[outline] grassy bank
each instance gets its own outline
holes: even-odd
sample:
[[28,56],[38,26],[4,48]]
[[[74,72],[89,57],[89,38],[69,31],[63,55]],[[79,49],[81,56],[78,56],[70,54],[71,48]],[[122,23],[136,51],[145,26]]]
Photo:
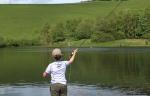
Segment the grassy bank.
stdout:
[[74,41],[68,41],[56,43],[52,46],[59,47],[63,47],[61,46],[66,47],[147,47],[145,46],[150,47],[150,41],[149,41],[145,39],[125,39],[112,41],[100,43],[94,43],[90,41],[92,40],[86,39],[82,40]]
[[[20,44],[21,45],[35,45],[32,43],[38,43],[40,32],[39,32],[45,23],[54,24],[58,22],[62,22],[66,20],[77,18],[87,18],[94,19],[98,17],[102,18],[107,16],[109,12],[111,12],[114,7],[119,3],[115,1],[101,1],[99,2],[80,3],[76,4],[64,4],[44,5],[0,5],[0,36],[5,41],[1,43],[6,43],[6,45],[10,45],[14,42],[16,42]],[[115,9],[115,11],[126,10],[143,10],[148,7],[150,6],[150,0],[129,0],[121,3],[121,5]],[[96,47],[98,45],[106,45],[110,43],[96,43]],[[79,41],[72,41],[72,43],[77,43],[81,41]],[[85,41],[87,42],[87,43],[91,41],[89,40]],[[115,44],[115,41],[111,41],[114,42]],[[16,45],[13,46],[17,46],[17,43]],[[92,46],[94,46],[93,43]]]

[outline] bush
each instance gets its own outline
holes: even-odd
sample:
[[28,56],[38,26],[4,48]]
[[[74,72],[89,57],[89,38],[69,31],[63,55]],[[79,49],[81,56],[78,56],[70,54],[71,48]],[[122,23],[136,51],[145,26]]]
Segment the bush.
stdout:
[[19,46],[27,46],[38,45],[39,43],[38,39],[33,39],[35,38],[31,39],[23,39],[17,40],[18,47]]
[[111,27],[111,22],[107,19],[108,20],[104,19],[99,19],[101,20],[97,19],[96,22],[95,27],[95,31],[100,32],[109,33],[113,33],[111,32],[115,29],[112,29],[115,27]]
[[52,40],[50,39],[52,39],[50,31],[50,27],[51,28],[49,24],[47,22],[42,28],[40,32],[40,40],[42,44],[46,45],[52,42]]
[[92,39],[93,42],[103,42],[115,40],[115,39],[111,34],[107,33],[104,33],[101,32],[93,34]]
[[17,47],[22,46],[26,46],[39,45],[39,39],[38,38],[34,38],[30,40],[31,39],[24,39],[26,38],[18,39],[10,38],[12,39],[6,39],[6,44],[4,45],[8,46],[12,46]]
[[65,31],[64,25],[62,23],[58,23],[58,25],[57,23],[55,27],[53,27],[51,35],[52,35],[52,42],[56,42],[63,41],[65,40],[64,29]]
[[0,47],[5,47],[6,46],[4,38],[0,37]]
[[71,19],[73,20],[68,20],[65,22],[65,26],[63,27],[65,27],[64,32],[66,38],[68,39],[75,38],[76,34],[75,34],[77,27],[81,21],[81,19]]
[[123,30],[121,31],[125,32],[126,37],[129,38],[139,38],[139,34],[140,30],[138,29],[141,29],[137,27],[141,27],[139,25],[139,16],[140,18],[139,14],[136,14],[132,12],[128,12],[124,14],[123,17],[123,21],[122,19],[123,23],[122,21],[123,26]]
[[119,32],[114,33],[113,35],[116,40],[123,39],[125,39],[125,35],[124,32],[119,31]]
[[142,37],[142,38],[150,40],[150,33],[146,33],[148,34],[144,34]]
[[83,21],[79,23],[76,29],[75,35],[75,39],[79,39],[77,40],[84,39],[90,39],[93,31],[93,27],[92,23],[93,25],[92,21],[88,20],[81,20]]
[[140,23],[141,27],[141,31],[142,35],[146,34],[150,32],[150,8],[147,8],[146,10],[145,8],[144,15],[142,18]]
[[7,43],[6,44],[7,46],[11,46],[18,47],[20,44],[18,40],[14,39],[10,38],[12,39],[7,39],[6,41]]

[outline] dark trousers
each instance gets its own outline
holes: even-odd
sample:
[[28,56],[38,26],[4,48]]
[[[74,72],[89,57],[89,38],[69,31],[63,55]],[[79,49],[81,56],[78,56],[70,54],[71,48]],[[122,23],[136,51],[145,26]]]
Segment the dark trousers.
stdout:
[[67,96],[67,85],[62,84],[58,83],[54,83],[56,84],[51,84],[50,88],[51,96]]

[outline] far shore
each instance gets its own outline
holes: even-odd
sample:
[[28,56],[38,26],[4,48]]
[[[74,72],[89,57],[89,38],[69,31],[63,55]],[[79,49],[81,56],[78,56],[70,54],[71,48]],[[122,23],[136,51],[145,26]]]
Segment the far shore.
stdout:
[[150,40],[144,39],[125,39],[112,41],[104,42],[93,42],[89,39],[81,39],[83,40],[71,41],[67,41],[66,39],[66,41],[54,43],[53,45],[43,45],[39,44],[35,45],[20,45],[4,46],[0,46],[0,48],[11,47],[26,47],[31,46],[29,47],[33,46],[31,47],[38,47],[36,46],[41,47],[71,47],[69,48],[74,47],[85,47],[90,48],[94,47],[92,48],[97,47],[150,47]]

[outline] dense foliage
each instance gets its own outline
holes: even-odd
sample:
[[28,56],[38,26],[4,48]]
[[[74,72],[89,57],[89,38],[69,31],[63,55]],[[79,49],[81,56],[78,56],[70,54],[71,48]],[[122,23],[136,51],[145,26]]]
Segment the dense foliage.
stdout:
[[[93,43],[94,42],[102,42],[115,40],[124,39],[150,39],[150,10],[148,7],[142,14],[137,12],[129,11],[122,12],[116,13],[107,18],[96,18],[96,20],[84,19],[78,19],[68,20],[64,22],[60,23],[58,23],[53,27],[48,27],[44,28],[49,32],[49,30],[51,30],[50,33],[46,33],[43,39],[49,38],[48,39],[50,40],[45,42],[50,43],[58,42],[66,40],[72,40],[91,39]],[[45,34],[45,31],[41,31],[42,34]],[[47,28],[49,28],[50,29],[46,29]]]

